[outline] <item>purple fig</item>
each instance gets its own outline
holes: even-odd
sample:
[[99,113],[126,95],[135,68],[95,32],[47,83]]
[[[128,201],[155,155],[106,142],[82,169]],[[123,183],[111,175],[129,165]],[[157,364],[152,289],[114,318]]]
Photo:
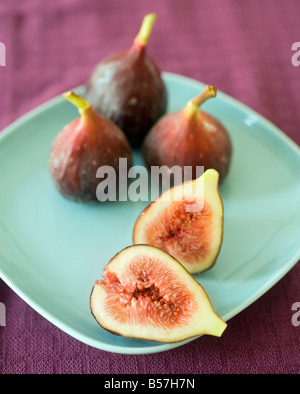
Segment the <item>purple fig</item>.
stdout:
[[167,97],[166,88],[158,68],[154,62],[147,54],[147,46],[149,37],[156,19],[156,14],[150,14],[145,17],[139,33],[129,49],[113,55],[105,59],[98,65],[88,81],[84,97],[91,103],[98,113],[114,122],[124,131],[133,147],[140,147],[147,133],[157,120],[165,114],[167,106]]

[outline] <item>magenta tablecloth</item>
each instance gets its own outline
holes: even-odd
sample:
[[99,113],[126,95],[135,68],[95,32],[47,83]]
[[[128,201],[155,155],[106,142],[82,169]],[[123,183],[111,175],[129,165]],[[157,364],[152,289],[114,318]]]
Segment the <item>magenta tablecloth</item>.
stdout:
[[[1,98],[0,113],[0,130],[29,110],[66,90],[82,84],[98,61],[108,54],[129,47],[146,12],[157,11],[158,19],[148,49],[163,70],[182,74],[212,84],[258,111],[278,126],[296,142],[300,144],[299,126],[300,122],[300,68],[292,65],[292,44],[300,40],[300,0],[279,1],[265,0],[201,0],[53,0],[49,2],[37,0],[20,1],[0,1],[0,41],[5,43],[7,52],[6,67],[0,67]],[[204,337],[175,350],[159,354],[134,356],[111,354],[88,347],[53,326],[28,306],[0,280],[0,302],[5,303],[7,326],[0,328],[0,373],[126,373],[166,373],[300,373],[300,328],[292,324],[292,305],[300,299],[300,269],[299,264],[270,291],[253,305],[230,321],[230,327],[221,340],[210,337]]]

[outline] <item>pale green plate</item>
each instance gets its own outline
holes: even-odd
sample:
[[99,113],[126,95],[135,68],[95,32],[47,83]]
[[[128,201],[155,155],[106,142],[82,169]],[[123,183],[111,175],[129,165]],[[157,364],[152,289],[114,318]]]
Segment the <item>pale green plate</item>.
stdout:
[[[132,230],[136,219],[147,203],[115,203],[80,205],[63,199],[54,188],[48,173],[48,160],[51,144],[62,127],[78,115],[71,104],[59,97],[40,107],[12,125],[0,134],[0,275],[7,284],[32,307],[48,320],[70,335],[91,346],[111,352],[133,354],[160,352],[180,346],[187,342],[172,344],[162,344],[114,336],[100,328],[90,313],[89,298],[95,280],[101,278],[104,266],[118,252],[132,243]],[[205,288],[217,312],[227,321],[259,298],[286,274],[300,258],[300,149],[272,124],[250,109],[220,92],[218,97],[205,104],[205,110],[212,113],[223,122],[231,134],[234,147],[234,158],[231,173],[221,189],[225,210],[225,236],[221,254],[215,267],[201,276],[196,277]],[[205,85],[184,77],[166,73],[164,76],[169,94],[169,110],[179,110],[187,101],[201,92]],[[141,157],[136,153],[136,163],[140,163]]]

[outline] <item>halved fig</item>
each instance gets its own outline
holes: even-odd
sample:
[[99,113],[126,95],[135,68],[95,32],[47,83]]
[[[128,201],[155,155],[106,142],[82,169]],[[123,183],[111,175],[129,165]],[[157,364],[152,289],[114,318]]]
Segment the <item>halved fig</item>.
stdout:
[[211,268],[215,263],[219,255],[223,240],[223,203],[218,189],[219,175],[216,170],[209,169],[200,177],[196,180],[179,185],[166,192],[157,200],[148,206],[138,219],[135,225],[133,235],[133,244],[146,244],[154,246],[164,250],[173,256],[182,263],[189,272],[193,274],[203,272]]
[[125,249],[115,256],[104,269],[104,280],[97,281],[93,288],[90,299],[91,310],[98,323],[105,329],[117,335],[161,342],[178,342],[190,338],[206,334],[221,337],[227,325],[215,312],[205,291],[201,286],[176,259],[160,249],[147,245],[136,245]]

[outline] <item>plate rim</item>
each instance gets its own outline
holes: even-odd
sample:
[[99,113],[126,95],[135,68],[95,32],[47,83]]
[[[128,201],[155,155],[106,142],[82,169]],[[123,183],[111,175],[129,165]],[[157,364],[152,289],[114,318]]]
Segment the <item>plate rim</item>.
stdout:
[[[96,340],[81,332],[57,318],[48,312],[46,308],[42,307],[35,301],[25,294],[23,290],[18,288],[5,274],[0,267],[0,277],[22,300],[49,322],[67,334],[87,345],[100,350],[120,354],[135,355],[159,353],[180,347],[199,338],[195,337],[176,343],[157,343],[153,346],[139,347],[135,347],[106,344],[99,339]],[[226,314],[221,317],[227,322],[250,306],[265,294],[281,280],[300,260],[300,247],[299,250],[273,277],[253,294],[248,299]],[[286,134],[273,123],[269,120],[245,104],[231,96],[221,91],[217,91],[221,98],[243,111],[253,115],[267,128],[284,142],[297,155],[300,162],[300,147]],[[29,121],[53,107],[60,104],[64,100],[62,96],[58,95],[34,108],[19,118],[3,129],[0,133],[0,146],[5,139],[13,133],[18,131],[18,128],[24,123]],[[172,82],[172,80],[194,86],[198,84],[201,88],[207,84],[187,76],[169,72],[163,72],[162,76]],[[79,86],[73,90],[79,93],[83,87]]]

